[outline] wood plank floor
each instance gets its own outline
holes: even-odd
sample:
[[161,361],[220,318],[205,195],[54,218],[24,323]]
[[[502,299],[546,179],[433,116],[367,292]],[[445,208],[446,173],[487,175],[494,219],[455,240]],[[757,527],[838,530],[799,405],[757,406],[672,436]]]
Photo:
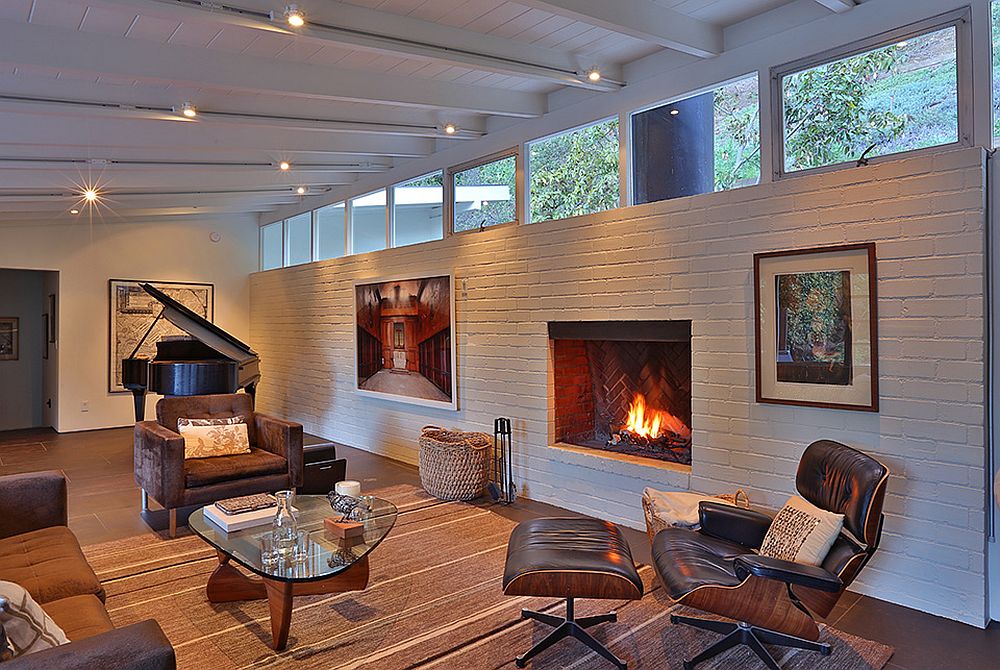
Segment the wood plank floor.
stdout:
[[[83,544],[93,544],[149,531],[139,515],[140,493],[132,477],[132,428],[122,428],[78,433],[59,434],[47,429],[0,432],[0,475],[46,470],[60,470],[68,479],[70,526]],[[893,645],[897,650],[888,668],[892,670],[936,670],[942,668],[960,668],[964,670],[995,669],[1000,665],[1000,624],[994,622],[986,631],[867,597],[847,592],[831,615],[829,623],[845,631]],[[362,480],[366,489],[403,483],[419,484],[417,468],[350,447],[338,447],[338,455],[348,458],[348,477]],[[573,515],[565,510],[530,501],[521,501],[512,507],[499,508],[499,512],[517,521],[547,515]],[[651,562],[648,541],[643,532],[626,529],[636,562]]]

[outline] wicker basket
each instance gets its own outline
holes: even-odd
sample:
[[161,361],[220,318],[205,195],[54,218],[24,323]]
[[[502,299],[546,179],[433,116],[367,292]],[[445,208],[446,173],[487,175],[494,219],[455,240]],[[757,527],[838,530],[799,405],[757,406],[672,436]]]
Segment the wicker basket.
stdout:
[[428,493],[442,500],[473,500],[482,494],[487,482],[489,457],[493,440],[491,436],[480,432],[468,432],[455,429],[448,430],[435,426],[425,426],[421,431],[419,442],[419,470],[422,486]]
[[[667,522],[658,516],[650,498],[643,494],[642,499],[642,504],[646,525],[647,534],[651,544],[656,534],[670,525]],[[750,500],[748,495],[743,489],[739,489],[733,494],[721,494],[714,497],[721,499],[743,509],[750,509]]]

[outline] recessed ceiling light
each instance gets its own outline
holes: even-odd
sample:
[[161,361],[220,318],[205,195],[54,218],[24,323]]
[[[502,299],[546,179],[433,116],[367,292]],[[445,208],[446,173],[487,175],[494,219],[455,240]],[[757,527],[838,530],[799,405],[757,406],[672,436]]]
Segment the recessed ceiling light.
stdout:
[[443,127],[445,133],[449,135],[453,135],[457,133],[458,128],[455,124],[449,123]]
[[74,208],[70,210],[70,214],[72,215],[76,215],[80,214],[79,209]]
[[300,195],[304,195],[307,191],[306,187],[302,186],[300,186],[296,189],[296,193]]
[[278,165],[278,166],[281,171],[287,171],[289,170],[291,166],[289,162],[285,161],[281,161]]
[[602,79],[602,75],[600,71],[596,66],[587,71],[586,75],[588,80],[592,82],[598,82]]
[[197,115],[197,108],[193,103],[189,102],[185,102],[180,106],[180,111],[182,115],[188,118],[195,118]]
[[301,28],[305,23],[305,17],[301,10],[295,4],[290,4],[285,7],[284,14],[285,19],[290,26],[294,28]]
[[83,197],[87,202],[92,203],[98,199],[99,195],[95,189],[90,188],[83,191]]

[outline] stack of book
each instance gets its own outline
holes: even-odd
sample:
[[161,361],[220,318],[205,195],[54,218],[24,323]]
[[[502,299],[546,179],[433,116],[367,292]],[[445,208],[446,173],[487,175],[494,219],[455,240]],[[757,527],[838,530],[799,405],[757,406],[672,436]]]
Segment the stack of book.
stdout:
[[276,510],[276,498],[268,494],[263,494],[228,499],[217,502],[204,508],[204,517],[228,533],[270,523],[274,518]]

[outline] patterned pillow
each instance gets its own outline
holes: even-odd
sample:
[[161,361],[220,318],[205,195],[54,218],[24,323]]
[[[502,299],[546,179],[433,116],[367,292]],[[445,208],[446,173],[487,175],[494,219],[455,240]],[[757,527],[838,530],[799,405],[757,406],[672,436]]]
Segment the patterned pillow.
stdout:
[[196,419],[178,418],[178,430],[185,442],[185,459],[206,458],[250,453],[248,430],[244,417],[239,416],[223,419]]
[[33,599],[24,588],[13,582],[0,581],[0,597],[6,601],[0,613],[0,623],[5,633],[14,658],[69,643],[65,634]]
[[774,518],[766,534],[760,549],[759,555],[817,566],[821,565],[843,527],[844,516],[826,511],[797,496],[792,496]]

